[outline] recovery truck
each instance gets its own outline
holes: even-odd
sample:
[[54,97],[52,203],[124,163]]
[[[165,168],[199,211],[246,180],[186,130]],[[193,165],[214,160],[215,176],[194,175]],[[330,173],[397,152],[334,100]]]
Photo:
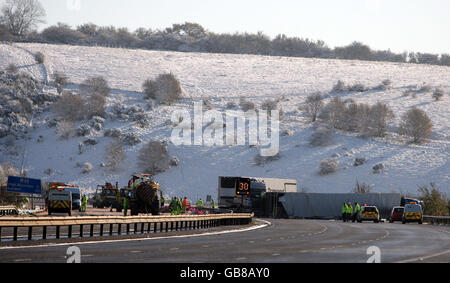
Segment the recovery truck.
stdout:
[[103,208],[108,207],[112,209],[116,209],[118,213],[122,211],[122,204],[120,201],[120,196],[118,186],[118,182],[114,187],[111,183],[107,183],[104,185],[98,185],[95,193],[93,207],[103,209]]
[[160,211],[160,203],[158,193],[159,195],[160,186],[158,183],[154,182],[150,174],[134,174],[128,185],[127,189],[121,191],[129,196],[129,206],[131,211],[131,215],[135,216],[141,213],[147,214],[150,213],[153,215],[159,215]]

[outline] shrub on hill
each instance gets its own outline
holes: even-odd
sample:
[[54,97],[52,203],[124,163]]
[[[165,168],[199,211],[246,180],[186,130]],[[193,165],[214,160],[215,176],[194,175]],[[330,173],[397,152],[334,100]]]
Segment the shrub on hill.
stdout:
[[256,108],[254,103],[250,101],[243,97],[240,98],[239,107],[240,107],[242,111],[246,112],[252,110],[254,110]]
[[335,159],[329,158],[321,161],[319,169],[320,169],[319,174],[322,175],[326,175],[334,173],[338,171],[338,163]]
[[181,84],[174,74],[170,73],[162,74],[154,79],[150,79],[146,80],[143,84],[143,90],[145,94],[147,99],[154,99],[160,103],[169,105],[175,102],[181,98],[182,91]]
[[170,166],[170,158],[167,145],[163,143],[156,141],[151,141],[141,149],[138,156],[138,165],[143,172],[155,175],[163,172],[167,170]]
[[399,129],[399,133],[413,138],[412,143],[418,143],[432,134],[433,125],[431,120],[425,112],[417,108],[413,108],[405,113],[402,117],[401,123]]
[[80,95],[77,95],[70,92],[63,92],[60,98],[52,105],[52,109],[54,113],[63,119],[69,121],[82,121],[85,117],[85,102]]
[[441,100],[444,95],[444,91],[442,89],[438,88],[433,92],[432,97],[436,100],[434,101],[438,101]]
[[43,64],[45,61],[45,55],[41,52],[37,52],[34,56],[35,59],[38,64]]

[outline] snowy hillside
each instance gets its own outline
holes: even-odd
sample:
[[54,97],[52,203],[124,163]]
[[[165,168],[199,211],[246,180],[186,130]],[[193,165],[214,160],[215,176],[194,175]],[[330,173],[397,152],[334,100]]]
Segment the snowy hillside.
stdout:
[[[123,122],[107,119],[102,131],[95,131],[90,137],[98,141],[98,145],[86,147],[83,155],[78,153],[78,144],[87,138],[72,137],[68,140],[61,140],[55,134],[55,128],[48,128],[45,123],[53,114],[47,111],[33,120],[35,129],[26,145],[27,152],[25,166],[29,176],[49,181],[61,180],[92,189],[98,184],[118,181],[121,186],[125,185],[132,173],[140,171],[136,164],[138,151],[151,139],[169,140],[173,129],[169,121],[174,110],[183,109],[193,112],[193,102],[208,97],[217,111],[225,111],[228,102],[239,103],[239,97],[245,97],[259,106],[264,99],[281,99],[280,105],[285,114],[281,124],[281,131],[290,130],[293,135],[280,137],[281,159],[267,164],[263,167],[253,165],[254,158],[259,152],[259,148],[244,146],[205,147],[169,145],[169,153],[180,160],[179,165],[156,177],[165,193],[172,196],[186,196],[192,200],[209,195],[216,196],[218,176],[248,176],[298,179],[300,189],[310,192],[351,192],[357,180],[374,185],[374,192],[386,192],[417,193],[417,186],[434,182],[450,196],[450,67],[379,62],[351,61],[239,55],[185,53],[39,44],[0,44],[0,70],[5,69],[9,63],[16,63],[21,70],[44,82],[49,81],[55,71],[64,72],[72,83],[67,87],[75,91],[86,78],[100,75],[107,79],[112,90],[108,103],[109,108],[116,104],[141,106],[150,117],[150,126],[144,129],[137,127],[135,122]],[[328,93],[339,79],[352,84],[358,82],[370,88],[379,85],[384,79],[390,79],[393,84],[392,90],[343,94],[343,99],[352,98],[359,102],[371,103],[384,102],[394,110],[397,124],[400,116],[413,107],[421,108],[431,117],[434,127],[430,142],[420,145],[407,145],[395,134],[390,133],[386,138],[362,139],[351,133],[338,131],[331,146],[310,148],[307,141],[313,131],[312,126],[297,108],[305,102],[306,96],[316,91]],[[142,82],[165,72],[172,72],[181,81],[184,99],[172,106],[159,106],[149,109],[142,95]],[[99,165],[105,160],[105,148],[113,139],[104,136],[104,130],[118,128],[124,133],[135,131],[143,141],[137,146],[126,146],[127,159],[115,173]],[[20,167],[23,155],[10,153],[23,151],[25,141],[17,141],[15,146],[6,147],[0,138],[0,163],[9,162]],[[445,93],[442,101],[434,102],[430,92],[404,98],[403,93],[408,88],[424,83],[434,88],[442,88]],[[320,161],[336,154],[340,169],[337,173],[326,176],[318,175]],[[40,51],[46,55],[45,65],[36,65],[32,54]],[[90,173],[84,175],[76,164],[90,162],[94,167]],[[372,167],[382,162],[387,169],[381,174],[373,174]],[[366,157],[367,163],[357,168],[352,165],[357,157]],[[44,91],[57,92],[50,83]],[[36,142],[41,135],[44,141]]]

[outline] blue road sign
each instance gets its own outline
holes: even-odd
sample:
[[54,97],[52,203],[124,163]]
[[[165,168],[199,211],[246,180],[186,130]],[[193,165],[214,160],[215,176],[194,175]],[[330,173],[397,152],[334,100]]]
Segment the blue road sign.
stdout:
[[30,194],[42,194],[41,180],[35,179],[8,176],[7,192]]

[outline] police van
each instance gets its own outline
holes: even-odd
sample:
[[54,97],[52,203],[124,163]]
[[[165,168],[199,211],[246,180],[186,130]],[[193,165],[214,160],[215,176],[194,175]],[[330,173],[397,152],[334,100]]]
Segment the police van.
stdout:
[[381,219],[380,218],[380,214],[378,208],[375,206],[367,206],[365,205],[361,207],[361,212],[359,213],[357,221],[360,223],[364,221],[372,221],[376,223],[379,223]]
[[405,205],[402,221],[403,225],[409,222],[416,222],[420,224],[424,223],[423,222],[423,213],[422,206],[413,202],[409,204]]

